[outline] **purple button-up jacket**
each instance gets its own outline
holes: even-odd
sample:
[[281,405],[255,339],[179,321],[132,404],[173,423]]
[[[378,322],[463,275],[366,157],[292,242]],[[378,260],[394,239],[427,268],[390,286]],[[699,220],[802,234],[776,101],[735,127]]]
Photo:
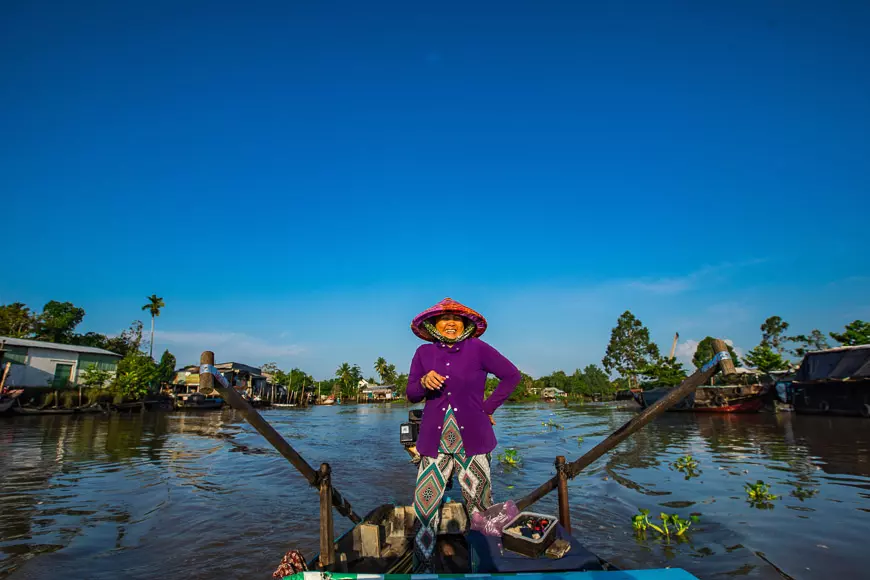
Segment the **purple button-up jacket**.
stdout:
[[[470,338],[450,346],[443,344],[426,344],[419,347],[412,360],[406,393],[409,402],[416,403],[426,399],[417,445],[418,452],[423,456],[437,457],[441,434],[448,404],[453,408],[456,420],[460,428],[465,452],[469,456],[489,453],[496,447],[497,441],[488,416],[504,403],[521,380],[520,370],[490,345],[477,338]],[[433,370],[445,377],[444,386],[436,391],[426,389],[420,384],[421,377]],[[501,382],[488,399],[484,400],[487,374],[494,374]]]

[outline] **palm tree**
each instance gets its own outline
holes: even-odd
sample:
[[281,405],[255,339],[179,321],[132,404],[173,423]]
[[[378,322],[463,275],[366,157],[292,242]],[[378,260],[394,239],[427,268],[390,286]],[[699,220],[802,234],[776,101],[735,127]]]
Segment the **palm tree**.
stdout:
[[153,349],[155,317],[159,316],[161,308],[165,307],[165,304],[162,298],[156,296],[156,294],[153,294],[149,297],[147,297],[148,303],[142,307],[143,311],[150,310],[151,318],[151,328],[150,355],[153,359]]
[[374,369],[381,379],[382,384],[386,384],[386,378],[389,370],[389,366],[387,362],[384,357],[379,357],[374,365]]
[[353,377],[352,369],[349,363],[343,362],[340,366],[336,371],[335,376],[340,380],[338,381],[346,386]]

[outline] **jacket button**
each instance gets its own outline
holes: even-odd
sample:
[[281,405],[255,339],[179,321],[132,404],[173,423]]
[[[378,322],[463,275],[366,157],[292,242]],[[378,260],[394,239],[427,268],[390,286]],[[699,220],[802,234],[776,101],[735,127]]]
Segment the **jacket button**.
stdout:
[[448,362],[447,361],[446,366],[450,366],[450,363]]
[[460,426],[460,429],[463,430],[464,430],[464,426]]
[[448,392],[447,395],[449,396],[453,393],[450,392]]
[[446,408],[443,408],[440,410],[445,411],[446,411]]
[[454,408],[454,412],[458,412],[458,408]]

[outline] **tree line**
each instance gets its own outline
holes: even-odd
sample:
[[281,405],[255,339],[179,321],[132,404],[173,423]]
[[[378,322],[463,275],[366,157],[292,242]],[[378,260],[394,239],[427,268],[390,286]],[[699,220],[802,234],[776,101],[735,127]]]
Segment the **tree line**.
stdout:
[[25,303],[17,302],[0,306],[0,336],[99,348],[121,355],[115,375],[93,365],[82,373],[81,382],[83,386],[93,388],[105,388],[126,398],[139,398],[160,385],[171,382],[174,375],[176,358],[166,349],[158,362],[153,359],[154,321],[166,303],[153,293],[142,308],[151,315],[151,340],[144,339],[142,321],[134,320],[129,327],[116,336],[110,336],[95,332],[79,333],[75,331],[86,316],[85,309],[70,302],[50,301],[44,305],[41,312],[32,311]]
[[[611,335],[602,364],[608,373],[616,372],[629,388],[651,388],[661,386],[677,386],[687,377],[687,371],[681,363],[669,357],[662,356],[657,345],[649,339],[649,330],[629,310],[619,316]],[[787,370],[795,365],[792,357],[800,360],[807,352],[830,348],[827,338],[820,330],[814,329],[808,334],[786,334],[791,325],[778,316],[771,316],[764,321],[760,328],[762,335],[761,341],[741,359],[729,344],[728,350],[736,366],[743,364],[763,372]],[[870,344],[870,324],[859,319],[847,324],[843,332],[829,332],[828,336],[842,346]],[[706,336],[698,345],[692,361],[696,368],[700,368],[713,357],[713,337]]]

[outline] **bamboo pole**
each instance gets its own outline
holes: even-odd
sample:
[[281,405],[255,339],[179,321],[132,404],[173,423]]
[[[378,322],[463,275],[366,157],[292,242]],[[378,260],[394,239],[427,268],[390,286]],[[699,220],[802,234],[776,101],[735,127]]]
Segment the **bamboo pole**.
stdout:
[[[726,373],[734,373],[734,366],[727,349],[727,345],[722,341],[717,339],[713,341],[714,358],[654,404],[646,408],[581,457],[566,466],[566,477],[573,478],[582,470],[650,422],[660,414],[692,393],[699,386],[705,383],[721,368]],[[515,503],[521,511],[525,509],[548,494],[557,487],[560,475],[558,474]]]
[[[228,384],[226,380],[214,367],[214,352],[206,351],[201,355],[200,382],[202,386],[206,376],[211,377],[211,382],[228,404],[241,413],[246,420],[283,456],[304,476],[312,487],[320,488],[319,475],[293,447],[252,407],[232,388]],[[351,505],[336,489],[332,487],[332,502],[336,510],[342,515],[349,518],[353,523],[358,523],[362,520],[353,510]]]
[[[207,394],[214,390],[214,376],[208,372],[204,373],[200,369],[199,378],[199,393]],[[207,365],[214,366],[215,363],[214,352],[210,351],[201,352],[200,365]]]
[[558,493],[559,519],[562,526],[569,535],[571,533],[570,514],[570,508],[568,498],[568,479],[566,471],[566,457],[561,455],[556,458],[555,464],[558,480]]
[[674,359],[675,350],[679,339],[679,333],[677,332],[676,331],[669,356],[669,359],[672,360]]
[[326,463],[322,463],[319,471],[320,487],[320,552],[319,561],[321,569],[331,565],[335,560],[334,529],[333,523],[332,506],[331,467]]
[[5,392],[5,385],[11,366],[11,362],[8,362],[4,365],[4,369],[2,374],[2,378],[0,378],[0,393]]

